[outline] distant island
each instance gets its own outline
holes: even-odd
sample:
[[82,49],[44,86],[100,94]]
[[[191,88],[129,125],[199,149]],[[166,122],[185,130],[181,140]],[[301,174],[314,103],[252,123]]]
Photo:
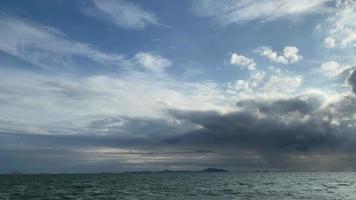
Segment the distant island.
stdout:
[[218,168],[207,168],[205,169],[196,171],[194,170],[167,170],[157,171],[160,172],[228,172],[227,170]]
[[227,170],[216,168],[207,168],[205,169],[200,171],[203,172],[229,172]]
[[207,169],[199,170],[169,170],[153,171],[131,171],[121,172],[124,173],[179,173],[190,172],[194,172],[198,173],[203,172],[215,173],[228,172],[228,170],[217,168],[205,168]]
[[[218,173],[225,172],[229,172],[229,171],[224,169],[218,168],[204,168],[206,169],[198,170],[170,170],[152,171],[148,171],[150,170],[144,171],[132,171],[114,172],[99,172],[98,174],[108,175],[111,174],[130,173],[175,173],[194,172],[198,173],[201,172]],[[29,173],[30,174],[40,174],[42,175],[55,174],[92,174],[90,173]],[[26,175],[27,173],[23,173],[18,171],[13,172],[6,173],[3,175]],[[97,173],[92,173],[95,174]]]

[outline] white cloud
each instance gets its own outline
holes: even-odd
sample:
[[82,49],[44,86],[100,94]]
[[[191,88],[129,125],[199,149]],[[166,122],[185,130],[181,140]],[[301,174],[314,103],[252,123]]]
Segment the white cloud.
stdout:
[[238,96],[242,94],[251,94],[256,93],[261,89],[262,85],[263,82],[267,80],[266,73],[265,71],[256,70],[251,73],[249,78],[245,80],[238,80],[233,84],[228,84],[228,92],[231,94],[235,94],[236,90],[239,93]]
[[252,58],[249,58],[245,56],[237,54],[238,53],[233,53],[231,56],[230,60],[230,64],[239,65],[243,67],[247,67],[248,70],[255,70],[256,68],[256,64]]
[[335,11],[331,16],[327,18],[325,25],[324,25],[327,30],[327,36],[324,40],[325,47],[331,48],[337,46],[345,47],[350,46],[356,46],[356,4],[354,0],[337,0]]
[[137,5],[131,2],[123,0],[91,0],[92,5],[84,8],[84,13],[90,16],[105,20],[110,22],[114,24],[119,27],[130,29],[134,29],[139,30],[144,28],[150,25],[158,25],[159,23],[157,18],[154,13],[147,11],[143,9]]
[[274,62],[284,64],[291,64],[299,62],[301,59],[302,61],[302,57],[299,53],[299,49],[297,47],[291,46],[285,46],[282,53],[279,53],[272,50],[271,48],[267,47],[260,47],[255,50],[258,54],[269,59]]
[[272,75],[267,82],[263,87],[263,91],[264,91],[268,93],[291,93],[295,92],[298,87],[302,84],[303,80],[301,76],[288,76]]
[[157,55],[147,52],[140,52],[136,54],[135,54],[134,58],[136,63],[137,63],[145,69],[149,71],[156,72],[162,72],[171,65],[171,61],[161,56]]
[[[293,74],[287,71],[284,71],[278,68],[273,67],[269,67],[266,71],[257,70],[252,73],[248,79],[244,80],[238,80],[232,85],[228,85],[229,93],[239,96],[250,96],[248,97],[254,96],[263,95],[264,97],[271,98],[278,96],[289,95],[295,93],[297,89],[301,86],[303,82],[303,76]],[[234,93],[234,89],[238,93]]]
[[87,44],[71,40],[66,37],[66,35],[52,28],[16,18],[10,17],[0,16],[0,50],[11,55],[19,58],[36,66],[48,69],[54,68],[61,69],[64,67],[72,67],[74,64],[74,58],[85,58],[104,65],[125,65],[127,61],[122,55],[105,53],[94,48]]
[[347,65],[342,65],[337,62],[333,61],[328,61],[330,62],[325,62],[321,64],[320,68],[323,73],[327,76],[330,77],[334,77],[340,74],[341,73],[345,70],[351,67]]
[[300,56],[299,53],[299,49],[293,46],[288,46],[283,49],[283,53],[284,57],[288,60],[289,63],[295,63],[299,62],[302,58],[301,54]]
[[298,16],[311,14],[316,13],[324,12],[327,8],[326,3],[333,1],[331,0],[260,0],[221,0],[217,1],[213,0],[196,0],[193,4],[193,11],[197,14],[204,17],[212,17],[216,19],[223,25],[228,25],[234,23],[241,23],[247,21],[255,20],[264,21],[268,21],[285,18],[291,16]]
[[298,88],[302,85],[303,81],[303,76],[296,74],[271,66],[272,67],[268,67],[268,76],[265,77],[269,78],[263,82],[262,81],[260,82],[264,84],[263,85],[261,90],[266,93],[273,94],[291,94],[295,93]]
[[248,81],[242,80],[237,80],[235,83],[235,88],[237,91],[250,92],[250,83]]
[[337,45],[335,44],[336,42],[335,38],[334,38],[330,36],[329,36],[325,38],[323,42],[325,46],[325,47],[329,48],[333,48]]

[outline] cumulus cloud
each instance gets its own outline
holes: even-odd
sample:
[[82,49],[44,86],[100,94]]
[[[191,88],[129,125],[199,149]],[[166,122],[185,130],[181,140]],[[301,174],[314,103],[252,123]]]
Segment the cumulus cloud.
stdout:
[[350,66],[346,65],[339,64],[338,62],[332,61],[328,61],[330,62],[325,62],[321,64],[320,68],[323,73],[327,76],[330,77],[334,77],[338,75],[346,70],[350,68]]
[[271,48],[267,47],[260,47],[255,50],[258,54],[269,59],[274,62],[284,64],[291,64],[298,63],[301,59],[302,61],[302,57],[299,53],[299,49],[297,47],[291,46],[285,46],[282,53],[279,53],[272,50]]
[[230,60],[230,64],[237,65],[242,66],[240,67],[245,67],[249,70],[256,70],[256,64],[252,58],[249,58],[245,56],[237,54],[238,53],[233,53],[231,56]]
[[155,14],[149,11],[144,10],[139,6],[131,2],[124,0],[92,0],[88,6],[83,9],[84,13],[90,16],[94,17],[110,22],[115,25],[122,28],[133,29],[139,30],[144,28],[150,25],[158,25],[159,23],[157,18]]
[[171,65],[171,61],[161,56],[157,55],[147,52],[138,52],[134,57],[136,63],[137,63],[145,69],[149,71],[156,72],[162,72]]
[[197,0],[193,2],[193,12],[200,16],[205,17],[210,17],[215,19],[224,26],[235,23],[240,23],[248,21],[256,20],[261,21],[269,21],[291,17],[307,15],[315,13],[321,13],[327,11],[327,3],[333,0],[317,0],[313,1],[305,0],[251,0],[247,1],[231,0],[223,0],[217,2],[213,0]]
[[237,80],[232,86],[231,83],[228,87],[228,91],[233,94],[237,93],[236,95],[240,94],[251,95],[257,94],[261,94],[269,96],[280,95],[287,95],[295,93],[298,88],[302,85],[303,81],[303,77],[274,67],[270,67],[265,71],[261,70],[257,70],[252,73],[248,79],[244,80]]

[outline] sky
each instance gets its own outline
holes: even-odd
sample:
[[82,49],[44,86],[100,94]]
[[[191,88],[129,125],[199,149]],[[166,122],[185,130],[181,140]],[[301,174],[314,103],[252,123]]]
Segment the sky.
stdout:
[[0,173],[19,171],[27,173],[112,172],[151,170],[197,170],[209,167],[224,168],[230,170],[294,170],[301,171],[356,170],[356,54],[356,0],[182,0],[178,1],[146,0],[20,0],[15,1],[0,1]]

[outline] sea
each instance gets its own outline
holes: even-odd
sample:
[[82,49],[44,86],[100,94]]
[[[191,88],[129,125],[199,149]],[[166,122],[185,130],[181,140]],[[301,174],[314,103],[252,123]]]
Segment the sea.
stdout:
[[141,200],[159,199],[166,200],[196,200],[204,200],[215,199],[219,200],[230,199],[285,200],[294,199],[321,200],[356,199],[356,173],[346,172],[228,172],[224,173],[200,172],[132,172],[128,173],[75,174],[60,174],[0,175],[0,200],[53,200],[57,199],[76,200]]

